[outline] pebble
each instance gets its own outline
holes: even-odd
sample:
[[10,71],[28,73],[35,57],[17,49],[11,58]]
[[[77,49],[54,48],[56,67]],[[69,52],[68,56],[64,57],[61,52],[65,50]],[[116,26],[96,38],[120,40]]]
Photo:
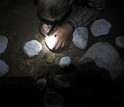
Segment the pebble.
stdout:
[[4,76],[9,70],[9,67],[4,61],[0,60],[0,77]]
[[79,27],[76,29],[75,30],[73,34],[73,38],[72,41],[77,48],[81,49],[85,49],[87,45],[88,39],[88,29],[84,27]]
[[8,42],[8,38],[5,36],[1,36],[0,34],[0,54],[4,53],[7,47]]
[[56,75],[55,78],[55,86],[58,88],[67,88],[71,86],[70,82],[63,76],[61,75]]
[[115,42],[118,47],[123,48],[124,48],[124,36],[118,36],[120,37],[116,37]]
[[59,93],[55,92],[47,92],[44,97],[45,107],[63,107],[64,101],[64,99]]
[[94,36],[97,37],[103,35],[107,35],[109,33],[110,29],[112,26],[109,21],[108,21],[104,19],[101,19],[94,21],[91,27],[91,31]]
[[59,62],[59,66],[63,68],[69,66],[71,64],[71,60],[69,56],[64,56],[66,57],[62,57]]
[[24,53],[29,57],[33,57],[37,55],[39,55],[39,53],[40,53],[42,49],[42,45],[36,40],[32,40],[26,43],[25,44],[23,48]]

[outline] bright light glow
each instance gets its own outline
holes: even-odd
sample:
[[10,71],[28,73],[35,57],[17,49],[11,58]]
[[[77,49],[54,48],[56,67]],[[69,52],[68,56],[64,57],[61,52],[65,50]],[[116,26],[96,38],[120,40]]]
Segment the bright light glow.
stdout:
[[52,35],[48,36],[46,36],[45,39],[46,45],[47,45],[49,49],[53,49],[53,47],[56,41],[56,37]]

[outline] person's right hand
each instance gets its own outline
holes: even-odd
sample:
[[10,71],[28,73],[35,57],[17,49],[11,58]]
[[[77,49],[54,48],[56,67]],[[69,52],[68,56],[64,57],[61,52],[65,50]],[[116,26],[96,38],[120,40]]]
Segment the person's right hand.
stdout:
[[41,31],[46,37],[47,35],[50,31],[52,28],[52,26],[50,25],[43,24],[41,28]]

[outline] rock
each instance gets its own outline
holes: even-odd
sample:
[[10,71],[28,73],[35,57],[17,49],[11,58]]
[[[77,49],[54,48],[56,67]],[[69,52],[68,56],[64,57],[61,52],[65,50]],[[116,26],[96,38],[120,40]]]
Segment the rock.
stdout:
[[56,41],[56,37],[52,35],[48,36],[45,37],[45,42],[47,46],[50,50],[52,49]]
[[42,45],[36,40],[32,40],[28,42],[24,45],[23,49],[25,54],[29,57],[33,57],[39,54],[42,49]]
[[4,61],[0,60],[0,77],[3,76],[9,71],[9,67]]
[[81,59],[80,58],[79,64],[81,64],[87,62],[82,60],[85,60],[86,58],[90,59],[89,58],[93,59],[97,66],[100,67],[104,68],[109,71],[110,71],[110,72],[112,79],[114,79],[124,71],[124,62],[120,57],[119,53],[108,43],[104,42],[99,42],[90,47],[86,53],[85,53]]
[[4,53],[7,47],[8,42],[8,38],[4,36],[1,36],[0,34],[0,54]]
[[39,78],[36,82],[37,85],[47,86],[46,85],[47,80],[44,78],[40,79]]
[[118,47],[123,48],[124,48],[124,36],[118,36],[120,37],[116,37],[115,42]]
[[88,29],[84,27],[79,27],[76,29],[75,30],[73,34],[73,39],[72,40],[74,44],[77,48],[84,49],[86,48],[88,40]]
[[46,88],[46,84],[47,82],[46,78],[41,78],[43,79],[38,79],[36,82],[37,88],[40,90],[44,90]]
[[59,66],[63,68],[69,66],[71,64],[71,60],[69,56],[64,56],[66,57],[63,57],[60,59]]
[[55,92],[47,92],[44,97],[45,107],[63,107],[64,99],[59,93]]
[[71,86],[71,84],[69,82],[64,76],[60,75],[56,75],[55,78],[55,84],[56,88],[60,88],[59,89],[63,88],[67,88]]
[[111,24],[107,21],[104,19],[98,19],[100,20],[96,20],[95,23],[94,21],[91,27],[91,31],[94,36],[97,37],[101,35],[107,35],[109,33],[111,26]]

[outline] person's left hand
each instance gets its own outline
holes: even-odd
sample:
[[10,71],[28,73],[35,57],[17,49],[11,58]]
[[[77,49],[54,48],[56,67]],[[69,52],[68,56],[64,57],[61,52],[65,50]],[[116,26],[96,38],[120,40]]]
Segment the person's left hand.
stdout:
[[67,45],[69,41],[70,36],[71,36],[73,31],[72,27],[68,24],[65,24],[63,25],[52,34],[53,35],[56,37],[56,41],[52,49],[53,50],[58,50],[66,46],[67,46]]

